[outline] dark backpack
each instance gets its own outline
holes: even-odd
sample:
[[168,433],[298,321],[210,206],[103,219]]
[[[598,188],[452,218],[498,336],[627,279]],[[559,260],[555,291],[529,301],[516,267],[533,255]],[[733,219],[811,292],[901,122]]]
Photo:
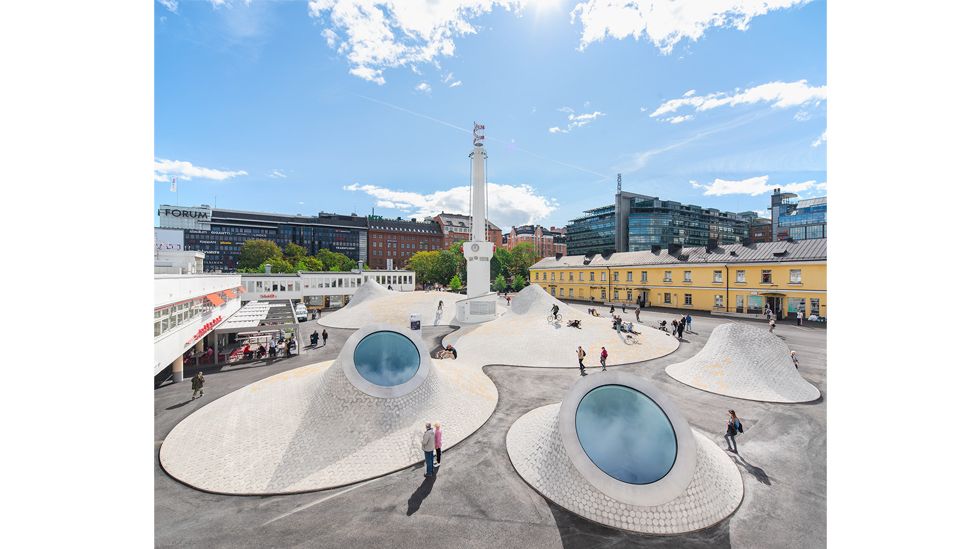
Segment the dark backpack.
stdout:
[[737,418],[734,425],[738,433],[743,433],[743,427],[741,422]]

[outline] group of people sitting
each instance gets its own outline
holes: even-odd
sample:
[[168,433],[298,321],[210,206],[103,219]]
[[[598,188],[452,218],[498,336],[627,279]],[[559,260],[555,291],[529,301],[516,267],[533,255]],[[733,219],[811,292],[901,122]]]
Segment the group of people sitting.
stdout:
[[587,311],[591,316],[599,317],[601,316],[598,311],[594,308],[588,308]]
[[624,322],[620,315],[613,315],[613,329],[618,332],[623,332],[640,335],[640,333],[634,329],[634,325],[633,322]]

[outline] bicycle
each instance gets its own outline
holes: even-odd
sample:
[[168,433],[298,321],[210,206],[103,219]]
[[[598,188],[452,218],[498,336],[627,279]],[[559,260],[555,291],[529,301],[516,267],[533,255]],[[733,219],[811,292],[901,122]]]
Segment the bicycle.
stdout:
[[562,318],[561,314],[557,313],[557,314],[548,316],[547,319],[548,322],[551,323],[554,321],[559,322],[561,322]]

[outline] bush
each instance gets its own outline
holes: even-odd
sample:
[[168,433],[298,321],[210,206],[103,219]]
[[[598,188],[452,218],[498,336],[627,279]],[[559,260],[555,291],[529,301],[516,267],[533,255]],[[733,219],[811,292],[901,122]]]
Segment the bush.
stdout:
[[503,292],[507,285],[505,278],[501,274],[497,275],[492,284],[492,289],[496,292]]
[[458,275],[454,275],[454,276],[450,281],[449,286],[452,291],[458,291],[461,289],[462,285],[461,279]]
[[520,273],[514,277],[512,284],[512,288],[517,292],[526,287],[526,280]]

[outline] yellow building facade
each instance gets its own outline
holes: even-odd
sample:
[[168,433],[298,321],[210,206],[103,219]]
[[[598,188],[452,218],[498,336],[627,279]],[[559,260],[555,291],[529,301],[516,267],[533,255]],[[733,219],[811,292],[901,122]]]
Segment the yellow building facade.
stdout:
[[778,242],[747,245],[727,245],[716,248],[692,248],[616,253],[609,256],[569,256],[544,258],[530,268],[530,282],[539,285],[556,298],[598,303],[626,304],[687,310],[749,314],[761,314],[768,306],[780,318],[795,318],[798,313],[805,317],[825,318],[827,313],[826,266],[826,239],[791,242]]

